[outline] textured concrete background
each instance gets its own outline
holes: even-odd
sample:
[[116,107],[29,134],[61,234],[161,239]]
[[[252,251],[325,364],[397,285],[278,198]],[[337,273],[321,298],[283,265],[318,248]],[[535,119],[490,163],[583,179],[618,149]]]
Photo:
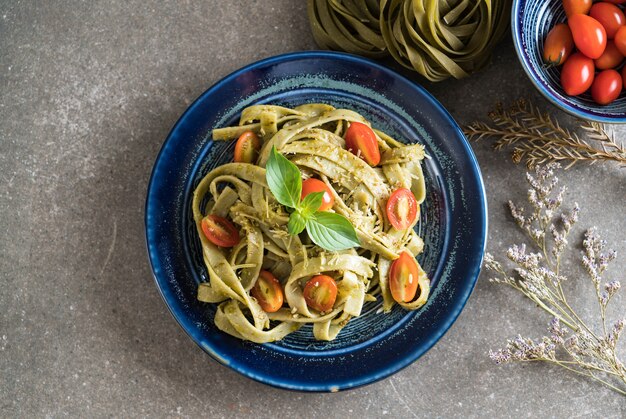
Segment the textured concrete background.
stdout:
[[[626,417],[626,399],[598,385],[546,365],[495,366],[486,353],[517,333],[539,337],[549,319],[510,289],[488,283],[484,274],[462,315],[445,337],[419,361],[387,380],[353,391],[337,394],[302,394],[277,390],[251,381],[210,360],[178,327],[161,300],[151,277],[144,246],[143,207],[148,176],[157,153],[171,126],[192,101],[218,79],[247,63],[279,53],[315,48],[306,18],[303,0],[156,2],[111,0],[104,2],[57,1],[0,1],[0,373],[0,417],[123,416],[300,417],[521,416],[573,416]],[[608,274],[624,280],[626,171],[614,165],[579,166],[560,176],[569,187],[568,199],[578,201],[583,209],[574,237],[579,239],[583,226],[597,225],[621,255]],[[462,124],[483,117],[497,100],[506,103],[521,96],[535,98],[542,107],[548,105],[539,98],[518,64],[509,38],[500,45],[490,68],[466,80],[425,85]],[[490,208],[489,250],[501,255],[506,245],[520,239],[502,204],[508,199],[524,197],[523,168],[511,165],[506,154],[493,152],[486,143],[473,144],[483,171]],[[576,297],[590,291],[584,280],[572,280],[567,289]],[[585,316],[594,313],[595,304],[579,301]],[[565,260],[575,274],[580,273],[575,258]],[[624,297],[618,303],[623,315]]]

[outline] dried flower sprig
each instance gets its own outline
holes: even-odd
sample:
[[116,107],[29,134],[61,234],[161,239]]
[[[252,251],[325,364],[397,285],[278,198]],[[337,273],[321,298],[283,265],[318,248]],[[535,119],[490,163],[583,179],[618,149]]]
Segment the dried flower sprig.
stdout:
[[513,147],[511,156],[514,163],[526,162],[527,167],[532,168],[539,164],[544,164],[550,162],[562,162],[567,164],[567,168],[580,161],[586,161],[592,164],[599,161],[611,161],[619,163],[622,167],[626,167],[626,149],[623,144],[618,144],[613,135],[600,123],[586,121],[580,122],[586,138],[581,138],[577,133],[561,126],[558,121],[547,113],[542,113],[537,107],[523,99],[519,99],[510,109],[504,109],[502,105],[497,105],[495,110],[489,113],[492,124],[477,121],[465,127],[464,132],[470,140],[479,140],[485,138],[497,138],[493,145],[498,151],[509,146]]
[[565,189],[558,187],[558,179],[553,171],[561,165],[555,162],[544,166],[537,166],[532,174],[527,172],[527,180],[530,186],[527,199],[533,210],[527,215],[522,207],[509,202],[510,211],[516,223],[526,234],[539,251],[535,253],[528,251],[525,245],[515,245],[509,248],[506,255],[517,267],[510,273],[488,253],[485,258],[485,267],[498,275],[489,281],[508,285],[519,291],[552,316],[548,335],[536,340],[519,336],[508,341],[505,348],[495,351],[490,351],[489,355],[496,363],[541,361],[553,363],[573,372],[593,379],[626,396],[626,369],[618,354],[618,341],[626,325],[626,317],[612,323],[608,321],[606,314],[607,305],[620,289],[620,282],[616,280],[604,283],[602,277],[609,263],[617,257],[613,250],[604,251],[606,244],[598,235],[594,227],[586,231],[583,244],[582,264],[589,276],[594,287],[600,313],[602,330],[597,331],[587,324],[571,306],[562,287],[567,278],[560,273],[560,259],[568,244],[568,237],[574,224],[578,221],[579,207],[575,203],[571,211],[561,211]]

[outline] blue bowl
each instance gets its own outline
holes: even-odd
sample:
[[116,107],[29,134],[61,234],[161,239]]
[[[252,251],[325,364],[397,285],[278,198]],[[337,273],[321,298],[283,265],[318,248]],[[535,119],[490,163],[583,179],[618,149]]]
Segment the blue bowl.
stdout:
[[[172,315],[195,342],[217,361],[255,380],[281,388],[309,391],[337,391],[370,383],[388,376],[413,362],[435,344],[456,319],[469,297],[478,276],[486,238],[486,203],[479,167],[469,145],[455,121],[439,103],[422,88],[385,67],[368,60],[345,54],[329,52],[304,52],[277,56],[250,65],[227,76],[201,95],[182,116],[170,133],[157,158],[149,184],[146,203],[145,222],[148,251],[156,283]],[[196,298],[197,285],[207,278],[191,212],[191,193],[203,175],[213,168],[231,160],[233,143],[211,141],[211,129],[236,124],[241,111],[247,106],[258,103],[270,103],[291,106],[313,102],[323,102],[356,110],[368,118],[373,125],[404,141],[421,141],[432,158],[425,160],[424,169],[428,192],[418,228],[426,244],[420,262],[432,280],[432,293],[427,304],[418,311],[410,312],[397,308],[388,314],[378,313],[381,301],[367,303],[360,318],[354,318],[333,342],[315,341],[310,327],[306,326],[278,342],[260,345],[236,339],[218,330],[213,323],[215,305],[198,302]]]
[[561,67],[544,68],[542,57],[544,41],[549,31],[558,23],[563,23],[567,21],[562,5],[562,0],[514,0],[512,8],[512,34],[516,51],[523,68],[534,85],[548,100],[561,109],[579,118],[607,123],[626,123],[626,95],[622,94],[618,99],[608,105],[600,105],[594,102],[589,92],[576,96],[568,96],[561,87],[560,78]]

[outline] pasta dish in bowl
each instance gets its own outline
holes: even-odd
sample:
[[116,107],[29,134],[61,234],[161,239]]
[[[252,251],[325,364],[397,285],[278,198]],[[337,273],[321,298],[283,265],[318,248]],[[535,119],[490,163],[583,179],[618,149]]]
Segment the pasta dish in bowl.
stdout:
[[192,104],[172,129],[156,160],[148,188],[145,217],[147,247],[154,278],[168,309],[187,334],[215,360],[252,379],[281,388],[306,391],[337,391],[367,384],[391,375],[418,359],[448,330],[468,300],[479,273],[486,236],[486,205],[480,170],[462,131],[443,107],[421,87],[375,62],[345,54],[326,52],[303,52],[274,57],[246,66],[216,83]]

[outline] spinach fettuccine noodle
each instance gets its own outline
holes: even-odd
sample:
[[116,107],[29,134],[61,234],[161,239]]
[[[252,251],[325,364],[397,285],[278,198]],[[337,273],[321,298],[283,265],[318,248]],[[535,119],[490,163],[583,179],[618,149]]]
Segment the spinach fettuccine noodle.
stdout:
[[[374,129],[381,156],[380,163],[374,168],[346,148],[345,133],[351,123],[358,122],[370,126],[363,116],[351,110],[335,108],[325,104],[307,104],[292,109],[268,105],[251,106],[243,110],[238,126],[213,129],[213,139],[217,141],[236,140],[243,132],[254,131],[262,142],[256,159],[251,163],[228,163],[211,170],[200,182],[194,192],[192,208],[209,280],[199,285],[197,299],[209,303],[218,303],[214,321],[219,329],[235,337],[259,343],[275,341],[309,323],[317,340],[333,340],[350,319],[360,315],[365,301],[381,301],[383,312],[389,312],[396,303],[408,310],[414,310],[424,305],[428,298],[430,281],[418,263],[418,291],[411,301],[397,303],[392,296],[388,281],[390,267],[403,251],[414,257],[423,251],[423,242],[414,229],[417,219],[405,230],[395,230],[386,215],[384,206],[393,189],[401,187],[411,191],[419,204],[425,199],[425,185],[420,162],[425,158],[423,145],[401,143],[382,132]],[[297,166],[303,179],[314,177],[323,181],[332,193],[335,202],[330,211],[344,216],[354,227],[360,245],[340,251],[328,251],[312,242],[306,232],[294,235],[288,233],[289,210],[278,202],[268,186],[266,178],[266,166],[273,149]],[[308,306],[303,294],[304,283],[318,274],[330,275],[337,283],[337,297],[331,309],[319,311]],[[204,236],[201,224],[207,213],[230,219],[239,230],[242,240],[230,249],[218,246]],[[279,280],[284,292],[284,303],[276,312],[266,312],[250,292],[263,269],[269,271]]]
[[406,68],[412,69],[431,81],[440,81],[449,77],[462,78],[483,67],[488,61],[494,46],[507,30],[512,0],[308,0],[308,14],[315,41],[323,48],[340,50],[373,58],[381,58],[389,55]]

